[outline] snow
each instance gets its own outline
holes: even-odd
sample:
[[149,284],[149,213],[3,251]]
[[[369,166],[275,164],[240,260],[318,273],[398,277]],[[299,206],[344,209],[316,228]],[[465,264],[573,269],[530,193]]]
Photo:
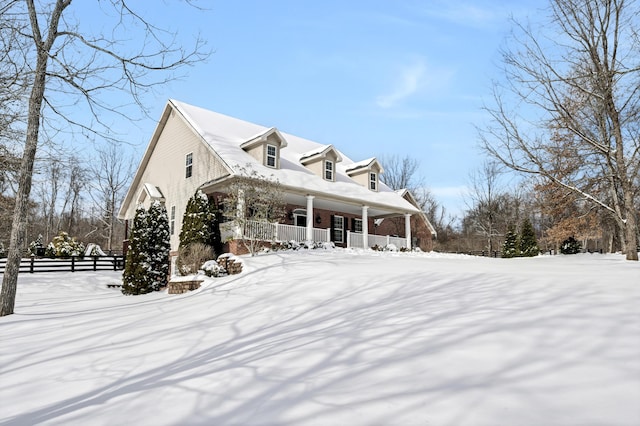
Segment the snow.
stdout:
[[[259,163],[249,154],[241,148],[243,144],[272,129],[184,103],[173,99],[168,102],[187,120],[193,129],[199,134],[236,174],[242,174],[242,170],[250,164],[252,169],[265,176],[272,176],[282,184],[328,197],[332,197],[336,194],[368,204],[373,203],[395,209],[402,209],[414,214],[419,213],[418,209],[380,181],[378,191],[370,191],[367,187],[357,183],[347,175],[347,169],[362,163],[356,163],[332,145],[322,144],[283,132],[279,133],[286,141],[287,147],[280,150],[280,169],[269,168]],[[300,163],[301,156],[322,152],[328,149],[334,149],[342,161],[336,163],[336,174],[334,183],[314,174]],[[367,159],[368,165],[373,159]]]
[[23,274],[19,279],[16,314],[0,319],[0,425],[105,425],[109,424],[168,425],[188,424],[239,425],[640,425],[640,265],[616,255],[545,256],[507,260],[432,253],[365,252],[338,249],[279,252],[244,258],[243,274],[205,280],[200,290],[175,296],[160,292],[127,297],[105,285],[121,280],[118,272]]
[[164,199],[164,197],[159,188],[149,183],[144,183],[144,188],[147,193],[151,199],[155,200]]

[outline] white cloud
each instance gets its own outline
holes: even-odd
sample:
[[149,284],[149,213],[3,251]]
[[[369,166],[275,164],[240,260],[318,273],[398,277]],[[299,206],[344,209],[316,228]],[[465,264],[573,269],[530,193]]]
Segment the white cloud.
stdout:
[[376,97],[376,105],[381,108],[388,109],[397,106],[413,96],[423,93],[430,89],[441,88],[447,86],[453,72],[446,70],[436,69],[429,67],[424,59],[415,60],[409,65],[401,66],[389,93]]
[[377,98],[376,103],[380,108],[391,108],[411,96],[419,90],[424,83],[426,76],[426,66],[423,60],[401,69],[399,77],[392,92]]

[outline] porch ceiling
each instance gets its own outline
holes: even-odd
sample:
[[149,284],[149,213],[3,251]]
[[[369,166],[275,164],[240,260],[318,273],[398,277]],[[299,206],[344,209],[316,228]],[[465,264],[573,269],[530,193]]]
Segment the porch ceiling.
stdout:
[[[362,215],[362,207],[364,204],[351,203],[319,197],[317,194],[313,200],[313,207],[319,209],[346,213],[358,216]],[[368,214],[369,218],[396,216],[405,214],[397,210],[385,209],[378,206],[369,205]],[[285,196],[285,201],[290,204],[299,205],[303,208],[306,208],[307,199],[305,195],[287,193]]]

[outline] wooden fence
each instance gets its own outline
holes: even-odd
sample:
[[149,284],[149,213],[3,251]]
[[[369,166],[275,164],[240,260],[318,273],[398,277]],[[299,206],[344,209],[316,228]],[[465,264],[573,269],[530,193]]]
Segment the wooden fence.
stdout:
[[[25,273],[52,272],[65,272],[63,271],[77,272],[86,271],[123,270],[125,262],[123,255],[112,255],[110,256],[95,256],[73,257],[61,259],[55,258],[45,258],[33,257],[21,259],[19,273]],[[7,259],[0,259],[0,273],[4,273]]]

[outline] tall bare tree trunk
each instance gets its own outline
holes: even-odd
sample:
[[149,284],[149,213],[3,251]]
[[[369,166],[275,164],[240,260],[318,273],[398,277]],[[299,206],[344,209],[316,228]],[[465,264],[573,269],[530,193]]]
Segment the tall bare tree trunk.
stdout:
[[[12,314],[14,309],[18,275],[24,241],[28,206],[32,183],[33,169],[38,142],[38,137],[40,126],[40,112],[44,96],[45,83],[48,54],[44,47],[39,46],[35,74],[35,79],[29,101],[29,109],[26,139],[19,175],[18,187],[13,218],[6,266],[0,296],[1,303],[0,308],[0,316]],[[36,40],[37,44],[42,45],[41,41]]]

